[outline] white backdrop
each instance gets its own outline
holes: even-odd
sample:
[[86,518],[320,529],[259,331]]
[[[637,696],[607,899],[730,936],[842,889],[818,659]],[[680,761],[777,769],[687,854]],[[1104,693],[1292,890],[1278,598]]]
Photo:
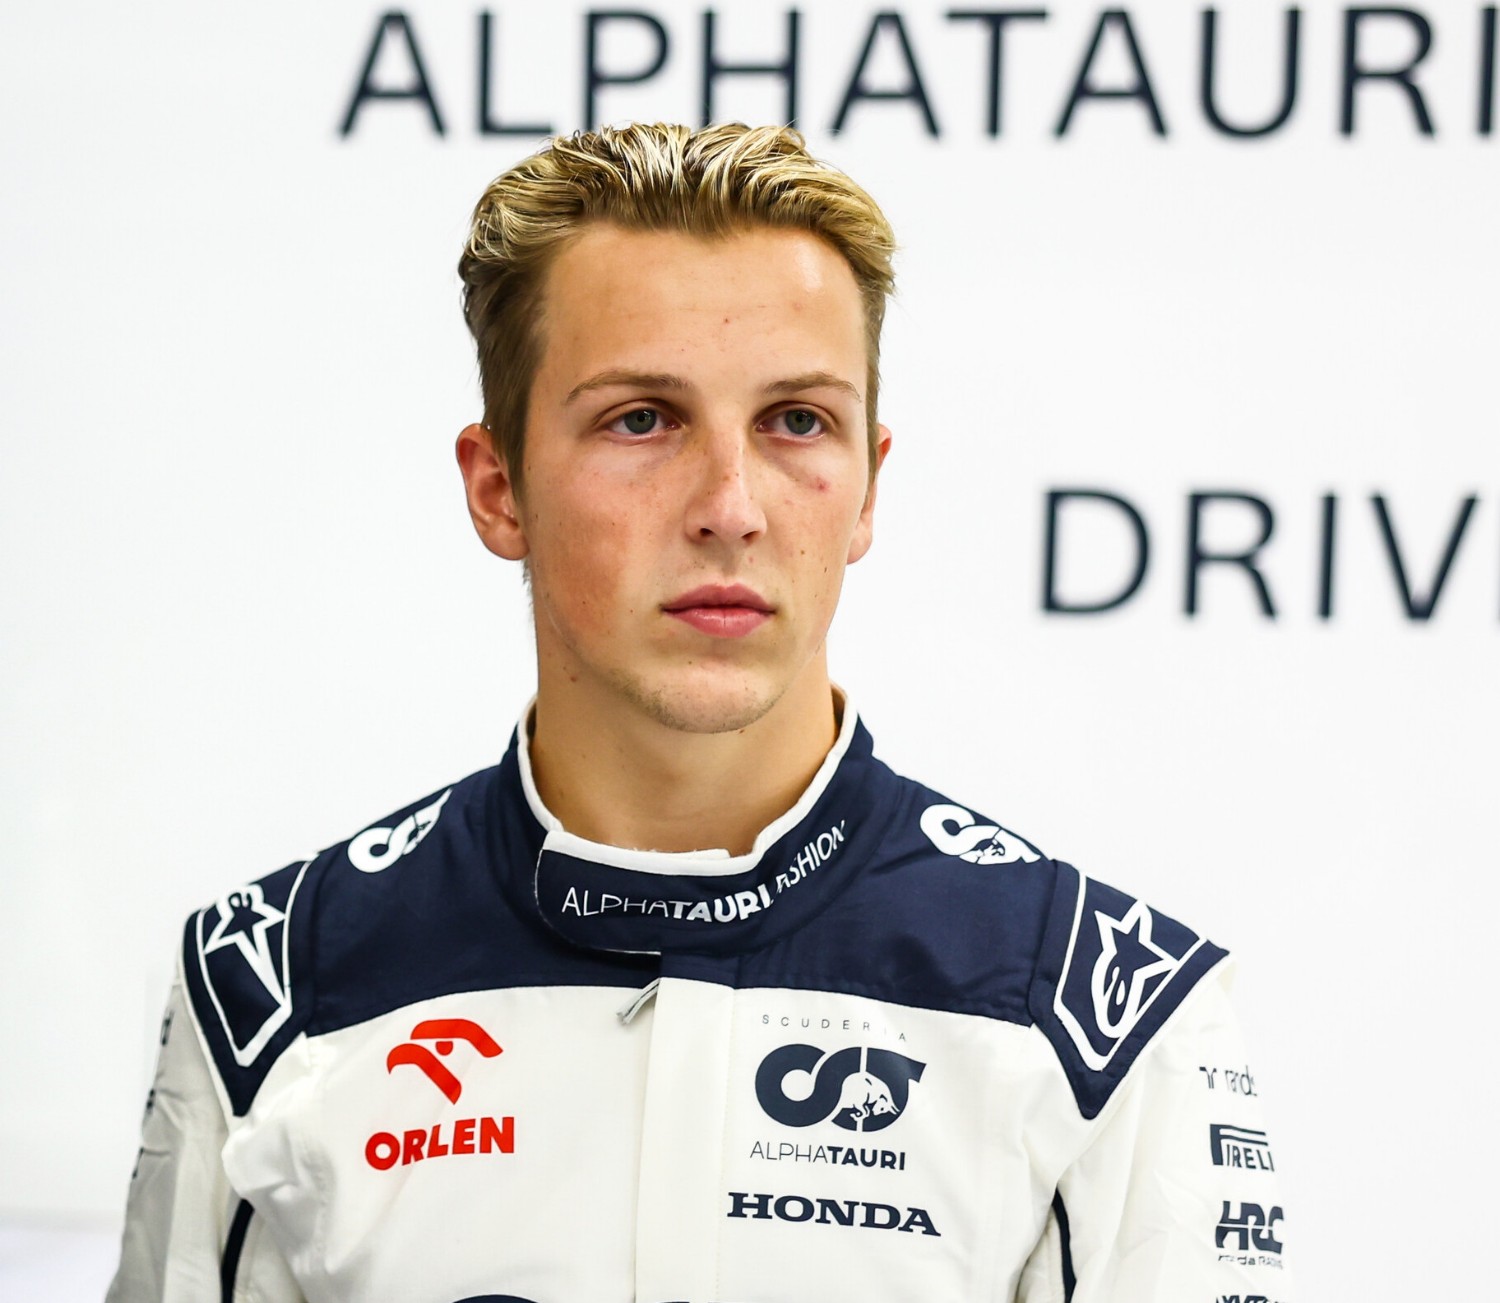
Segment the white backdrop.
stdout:
[[[1490,1284],[1484,1254],[1447,1251],[1470,1177],[1494,1169],[1488,1000],[1500,781],[1500,463],[1494,426],[1500,286],[1500,141],[1483,129],[1485,8],[1429,1],[1408,17],[1348,18],[1340,5],[1302,7],[1296,101],[1284,127],[1252,140],[1216,130],[1200,107],[1201,7],[1143,0],[1117,19],[1070,0],[1004,26],[997,134],[990,134],[991,26],[915,0],[891,8],[802,0],[797,114],[816,151],[852,172],[884,203],[904,246],[885,348],[884,418],[895,430],[872,555],[852,572],[832,654],[888,760],[1207,931],[1242,956],[1241,1002],[1279,1162],[1298,1298],[1460,1297]],[[412,87],[414,41],[444,133],[422,99],[355,99],[384,12],[374,4],[15,3],[0,11],[0,127],[7,199],[1,207],[0,764],[6,831],[0,894],[0,1217],[118,1226],[179,921],[228,884],[269,870],[497,757],[534,679],[521,585],[471,537],[450,445],[479,404],[453,269],[471,205],[489,178],[540,143],[479,130],[479,21],[491,14],[490,123],[582,126],[589,46],[583,6],[414,4],[385,26],[371,87]],[[1151,545],[1141,588],[1114,610],[1087,616],[1043,609],[1048,492],[1107,491],[1138,511]],[[1243,1],[1219,6],[1216,96],[1221,116],[1246,125],[1273,119],[1281,99],[1283,10]],[[1055,597],[1074,606],[1124,591],[1137,549],[1123,508],[1072,498],[1057,513]],[[699,117],[704,8],[647,0],[668,49],[657,75],[597,89],[601,119]],[[1258,497],[1275,526],[1254,559],[1277,615],[1266,617],[1249,569],[1209,562],[1184,614],[1192,494]],[[773,62],[786,56],[787,7],[730,1],[715,8],[720,61]],[[598,19],[597,68],[619,78],[654,62],[658,29],[640,20]],[[1254,504],[1219,498],[1202,505],[1202,551],[1245,552],[1263,530]],[[715,116],[784,119],[783,79],[721,78]],[[1420,609],[1466,498],[1476,497],[1429,619],[1408,615],[1374,497],[1380,497]],[[1401,68],[1432,38],[1409,80],[1358,79],[1350,132],[1341,129],[1349,22],[1363,69]],[[1136,85],[1127,20],[1165,132],[1144,100],[1070,95],[1102,21],[1086,90]],[[1331,615],[1320,616],[1325,497],[1336,498]],[[910,89],[903,34],[928,104],[856,94],[833,132],[846,92]]]

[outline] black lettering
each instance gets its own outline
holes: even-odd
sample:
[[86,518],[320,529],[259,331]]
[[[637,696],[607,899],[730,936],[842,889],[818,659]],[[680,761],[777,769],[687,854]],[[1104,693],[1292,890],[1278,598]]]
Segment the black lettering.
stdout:
[[855,1225],[855,1214],[858,1203],[853,1200],[842,1201],[825,1198],[818,1198],[819,1209],[818,1222],[822,1224],[835,1224],[851,1227]]
[[507,125],[499,120],[492,111],[493,53],[493,34],[498,25],[490,11],[482,10],[479,16],[479,62],[477,128],[480,136],[546,136],[554,133],[554,127],[547,123]]
[[712,9],[705,9],[703,16],[704,47],[702,72],[701,123],[707,125],[714,120],[714,91],[718,78],[729,75],[760,75],[781,77],[786,89],[786,111],[782,120],[793,126],[797,124],[799,48],[799,13],[795,10],[787,11],[787,54],[781,62],[759,63],[732,63],[719,61],[716,46],[717,13]]
[[909,1208],[906,1221],[899,1227],[900,1231],[910,1233],[919,1229],[925,1235],[940,1236],[927,1210],[920,1208]]
[[988,98],[987,135],[998,138],[1002,129],[1003,35],[1006,24],[1013,20],[1045,20],[1048,16],[1046,9],[1024,10],[949,10],[945,16],[949,21],[973,20],[983,23],[988,29],[989,41],[988,64]]
[[[843,96],[831,128],[835,135],[843,130],[849,113],[856,100],[912,101],[920,110],[929,135],[936,137],[940,134],[900,13],[884,10],[873,17],[865,42]],[[897,89],[872,89],[865,84],[865,72],[881,32],[885,27],[893,31],[908,72],[907,86]]]
[[[1122,9],[1102,11],[1085,56],[1054,134],[1060,137],[1067,133],[1075,108],[1084,99],[1118,99],[1139,101],[1146,107],[1156,134],[1166,136],[1167,130],[1150,83],[1128,13]],[[1103,43],[1105,33],[1112,25],[1119,28],[1135,72],[1135,81],[1129,87],[1101,88],[1094,85],[1090,76],[1095,59]]]
[[1435,576],[1425,596],[1413,593],[1385,496],[1376,494],[1371,499],[1407,617],[1412,620],[1425,621],[1431,618],[1441,594],[1468,522],[1477,503],[1477,496],[1471,495],[1465,498],[1451,530]]
[[[340,135],[347,136],[352,133],[361,108],[367,100],[393,100],[422,101],[426,106],[434,131],[439,135],[445,135],[445,126],[421,57],[414,31],[404,11],[388,11],[380,16],[358,83],[340,128]],[[387,35],[398,31],[404,42],[413,77],[412,83],[404,88],[377,87],[374,83],[374,71]]]
[[[1423,15],[1415,10],[1393,7],[1371,7],[1346,9],[1344,20],[1341,133],[1348,136],[1354,134],[1356,86],[1363,81],[1381,80],[1390,82],[1404,89],[1412,105],[1419,131],[1429,136],[1436,133],[1421,92],[1413,80],[1413,72],[1431,50],[1433,35],[1431,25]],[[1392,18],[1404,20],[1414,29],[1417,39],[1417,51],[1406,64],[1393,68],[1373,69],[1362,66],[1358,56],[1359,28],[1367,18]]]
[[[657,76],[668,60],[670,42],[667,30],[654,15],[642,11],[611,10],[607,11],[588,11],[585,16],[586,28],[585,80],[583,123],[584,129],[593,130],[597,125],[598,90],[603,86],[637,84]],[[637,23],[654,35],[656,47],[654,56],[648,67],[631,71],[605,72],[599,65],[600,35],[606,24],[620,22]]]
[[772,1195],[760,1193],[752,1195],[746,1192],[730,1192],[731,1210],[727,1215],[731,1218],[749,1218],[768,1219],[772,1218],[771,1207]]
[[1216,1228],[1215,1239],[1215,1248],[1224,1249],[1232,1238],[1237,1240],[1237,1249],[1243,1253],[1249,1250],[1249,1208],[1256,1205],[1240,1205],[1241,1210],[1238,1216],[1232,1217],[1229,1201],[1222,1201],[1222,1208],[1220,1220]]
[[814,1206],[811,1200],[806,1197],[798,1195],[785,1195],[776,1199],[774,1206],[776,1218],[794,1222],[808,1221],[814,1214]]
[[[1044,611],[1071,614],[1095,614],[1117,608],[1134,596],[1144,579],[1149,561],[1149,537],[1144,519],[1132,504],[1122,497],[1099,490],[1067,489],[1049,491],[1047,496],[1043,607]],[[1107,503],[1121,510],[1132,526],[1136,547],[1135,571],[1126,585],[1118,594],[1090,602],[1068,602],[1060,598],[1056,591],[1059,508],[1067,500],[1083,500]]]
[[[1255,561],[1262,547],[1269,541],[1274,529],[1274,515],[1268,503],[1252,495],[1238,492],[1223,491],[1190,494],[1187,554],[1185,614],[1195,616],[1198,612],[1198,590],[1199,572],[1205,564],[1228,564],[1241,567],[1254,582],[1262,612],[1269,618],[1275,618],[1276,614],[1267,584]],[[1260,537],[1247,548],[1238,552],[1209,552],[1202,547],[1202,518],[1205,506],[1213,502],[1238,502],[1250,506],[1260,521]]]
[[1477,125],[1478,134],[1485,136],[1492,134],[1494,109],[1497,28],[1497,6],[1491,5],[1482,9],[1479,85],[1479,103]]
[[1256,126],[1241,126],[1230,123],[1220,113],[1215,102],[1217,31],[1217,11],[1209,7],[1202,14],[1202,59],[1200,83],[1200,101],[1205,117],[1215,129],[1226,135],[1244,138],[1268,135],[1281,128],[1289,120],[1295,105],[1298,83],[1300,10],[1294,7],[1287,10],[1285,20],[1285,37],[1281,99],[1280,105],[1273,117]]
[[1338,500],[1334,494],[1326,494],[1322,499],[1320,548],[1319,617],[1326,620],[1332,616],[1333,606],[1336,518]]

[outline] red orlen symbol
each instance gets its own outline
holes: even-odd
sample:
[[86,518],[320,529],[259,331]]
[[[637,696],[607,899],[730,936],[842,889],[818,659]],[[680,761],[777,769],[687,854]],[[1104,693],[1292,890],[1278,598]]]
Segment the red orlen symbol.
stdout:
[[[462,1088],[460,1081],[437,1057],[451,1054],[456,1040],[466,1041],[484,1057],[493,1058],[502,1053],[502,1049],[481,1026],[469,1019],[434,1019],[421,1022],[412,1030],[411,1041],[397,1046],[389,1052],[386,1060],[388,1073],[401,1064],[409,1064],[418,1068],[455,1104],[460,1097]],[[436,1053],[415,1041],[433,1040]]]

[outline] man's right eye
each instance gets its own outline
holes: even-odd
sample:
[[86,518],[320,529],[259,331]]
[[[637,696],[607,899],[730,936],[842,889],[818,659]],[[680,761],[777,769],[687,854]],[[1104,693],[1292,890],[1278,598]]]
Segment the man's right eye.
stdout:
[[653,408],[641,408],[626,413],[612,422],[609,428],[617,432],[632,435],[645,435],[655,430],[660,420],[660,414]]

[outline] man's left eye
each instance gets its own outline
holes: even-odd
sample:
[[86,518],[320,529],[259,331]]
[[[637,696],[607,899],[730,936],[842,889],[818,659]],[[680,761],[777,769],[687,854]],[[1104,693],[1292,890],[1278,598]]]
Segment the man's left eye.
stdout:
[[627,412],[611,423],[611,428],[618,433],[633,435],[645,435],[653,432],[662,424],[660,414],[654,408],[644,407]]
[[816,412],[806,409],[789,409],[779,414],[778,418],[789,433],[799,436],[809,436],[822,433],[823,427],[821,419]]

